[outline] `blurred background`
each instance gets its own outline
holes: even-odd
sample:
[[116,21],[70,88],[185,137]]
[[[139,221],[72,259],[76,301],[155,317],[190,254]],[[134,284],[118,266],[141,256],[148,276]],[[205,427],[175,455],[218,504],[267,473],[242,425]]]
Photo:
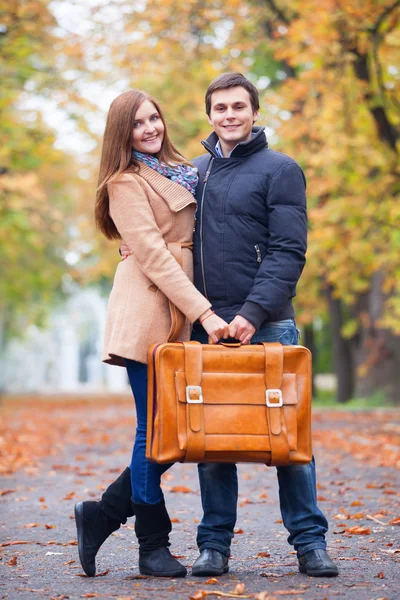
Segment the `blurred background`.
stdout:
[[159,99],[166,113],[172,140],[188,159],[203,152],[200,143],[210,132],[204,109],[204,93],[212,78],[225,71],[241,71],[255,83],[261,93],[262,109],[259,123],[265,126],[270,146],[295,158],[306,172],[309,210],[309,250],[296,301],[297,321],[302,333],[301,343],[313,350],[316,400],[323,403],[400,404],[400,172],[398,159],[400,122],[400,0],[99,0],[0,0],[0,272],[0,391],[12,394],[119,393],[128,389],[124,369],[101,364],[100,358],[107,300],[118,259],[118,244],[108,242],[95,231],[93,211],[102,135],[109,103],[120,93],[131,87],[143,88]]

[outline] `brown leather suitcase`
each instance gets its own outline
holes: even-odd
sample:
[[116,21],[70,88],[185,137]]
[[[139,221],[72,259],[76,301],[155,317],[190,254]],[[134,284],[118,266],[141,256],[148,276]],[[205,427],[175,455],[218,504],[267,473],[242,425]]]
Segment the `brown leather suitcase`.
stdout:
[[306,464],[312,459],[311,429],[311,352],[303,346],[283,346],[278,343],[266,343],[233,347],[229,345],[203,345],[197,342],[180,342],[154,345],[149,348],[148,375],[148,416],[146,458],[159,463],[188,462],[259,462],[271,465]]

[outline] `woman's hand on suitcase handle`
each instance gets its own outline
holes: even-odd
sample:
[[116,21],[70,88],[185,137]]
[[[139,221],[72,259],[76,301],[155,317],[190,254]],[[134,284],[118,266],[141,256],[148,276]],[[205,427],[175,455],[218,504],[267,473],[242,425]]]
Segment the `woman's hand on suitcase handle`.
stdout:
[[209,309],[204,313],[200,316],[200,320],[203,327],[208,334],[209,338],[209,343],[217,343],[222,338],[227,338],[229,335],[229,327],[227,323]]
[[129,257],[132,253],[129,246],[122,240],[121,241],[119,249],[119,252],[121,256],[121,261],[122,261]]
[[229,336],[233,338],[238,339],[244,345],[249,344],[253,336],[257,329],[246,319],[240,315],[236,315],[229,325]]

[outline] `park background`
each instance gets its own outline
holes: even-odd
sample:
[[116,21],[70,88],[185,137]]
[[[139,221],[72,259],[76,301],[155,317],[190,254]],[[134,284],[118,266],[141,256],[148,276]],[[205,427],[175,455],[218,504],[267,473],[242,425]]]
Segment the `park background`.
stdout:
[[[207,598],[217,589],[218,596],[278,600],[286,595],[301,600],[397,600],[399,596],[399,530],[400,272],[399,132],[400,128],[400,0],[0,0],[0,597],[11,600],[100,598],[126,600],[161,598],[180,600]],[[180,581],[141,580],[137,572],[137,545],[131,520],[108,539],[98,554],[98,578],[84,578],[79,563],[73,509],[75,502],[97,498],[129,463],[135,428],[134,408],[124,369],[101,364],[100,358],[108,293],[119,258],[117,243],[108,242],[95,231],[93,209],[105,116],[112,99],[130,87],[144,88],[161,101],[173,140],[186,157],[198,156],[209,130],[204,108],[204,93],[211,80],[223,71],[242,71],[260,90],[262,111],[259,123],[265,126],[270,146],[295,158],[306,172],[309,214],[309,251],[295,302],[302,343],[312,349],[316,379],[313,415],[313,449],[317,465],[317,501],[329,521],[328,548],[341,573],[333,582],[300,574],[281,519],[275,469],[255,464],[239,464],[239,502],[230,573],[206,584],[190,575]],[[189,569],[197,555],[196,530],[201,514],[199,486],[195,464],[174,465],[163,477],[162,488],[173,522],[172,549]]]
[[309,249],[296,300],[297,321],[302,333],[301,342],[314,352],[314,372],[324,384],[314,391],[318,401],[380,405],[400,402],[400,217],[398,143],[400,123],[400,2],[392,0],[174,0],[81,0],[0,0],[0,47],[1,51],[0,142],[0,390],[13,393],[118,392],[128,391],[124,370],[100,364],[107,298],[118,259],[117,244],[108,242],[95,231],[93,212],[101,143],[107,109],[114,96],[131,87],[143,88],[161,101],[174,143],[190,159],[203,151],[200,142],[210,131],[204,109],[204,92],[212,78],[225,71],[241,71],[261,90],[261,118],[271,147],[293,156],[306,172],[309,214]]

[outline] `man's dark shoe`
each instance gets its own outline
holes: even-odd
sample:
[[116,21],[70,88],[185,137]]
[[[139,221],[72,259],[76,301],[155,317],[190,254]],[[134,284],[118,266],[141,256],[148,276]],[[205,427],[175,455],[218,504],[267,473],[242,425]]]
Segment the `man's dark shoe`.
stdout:
[[299,564],[299,571],[313,577],[333,577],[338,576],[339,572],[337,567],[330,558],[325,549],[316,549],[315,550],[311,550],[298,558]]
[[204,549],[193,565],[192,568],[192,575],[197,576],[212,576],[221,575],[229,571],[229,557],[214,549]]
[[187,569],[176,559],[172,555],[167,547],[162,547],[149,551],[143,551],[139,550],[139,570],[141,574],[159,577],[184,577],[187,573]]
[[113,531],[115,531],[120,527],[120,523],[108,517],[101,508],[100,502],[90,501],[86,501],[75,504],[75,515],[78,539],[78,549],[80,561],[83,569],[87,576],[94,577],[96,573],[95,557],[100,547]]

